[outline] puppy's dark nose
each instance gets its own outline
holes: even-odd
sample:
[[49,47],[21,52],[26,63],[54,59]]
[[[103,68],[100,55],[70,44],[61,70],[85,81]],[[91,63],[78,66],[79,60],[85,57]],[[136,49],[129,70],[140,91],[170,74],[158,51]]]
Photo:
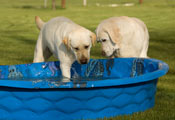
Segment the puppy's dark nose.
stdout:
[[102,56],[105,56],[106,54],[103,50],[102,52]]
[[80,60],[80,63],[83,64],[87,64],[88,60],[87,58],[84,58]]

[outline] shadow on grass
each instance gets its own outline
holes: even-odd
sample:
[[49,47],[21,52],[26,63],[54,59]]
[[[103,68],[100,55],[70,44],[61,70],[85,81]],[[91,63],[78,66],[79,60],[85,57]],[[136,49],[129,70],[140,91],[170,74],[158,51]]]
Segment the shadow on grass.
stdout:
[[35,41],[33,37],[29,38],[28,36],[24,36],[29,34],[25,34],[29,31],[25,30],[10,30],[12,31],[9,30],[7,31],[0,31],[3,36],[8,36],[6,37],[10,38],[15,41],[25,43],[23,44],[35,45],[37,40],[37,37]]
[[[52,10],[52,8],[50,7],[46,7],[46,8],[43,6],[39,6],[27,5],[24,5],[20,6],[13,6],[13,8],[22,9],[37,9],[48,10]],[[65,8],[60,7],[62,6],[57,6],[56,9],[57,11],[57,9],[62,10],[67,9]]]
[[11,49],[1,49],[0,52],[1,57],[1,61],[6,61],[6,64],[5,64],[1,63],[0,65],[7,65],[7,64],[10,65],[19,64],[32,63],[33,59],[33,53],[32,56],[30,52],[30,54],[21,52],[24,50],[22,49],[18,50],[18,51]]
[[45,7],[37,6],[27,5],[23,5],[21,6],[13,6],[13,8],[22,9],[41,9]]
[[11,38],[16,40],[17,41],[24,43],[24,44],[33,45],[35,46],[37,40],[35,40],[25,37],[26,36],[17,35],[15,36],[13,35],[9,37],[11,37]]

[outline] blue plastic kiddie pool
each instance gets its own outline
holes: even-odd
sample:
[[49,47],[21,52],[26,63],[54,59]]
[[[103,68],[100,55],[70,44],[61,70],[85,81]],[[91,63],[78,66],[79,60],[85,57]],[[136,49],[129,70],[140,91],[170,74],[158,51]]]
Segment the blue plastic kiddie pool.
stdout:
[[15,65],[4,65],[0,66],[0,120],[71,120],[92,119],[108,117],[113,117],[118,115],[129,114],[146,110],[153,107],[155,102],[156,85],[159,77],[165,75],[168,70],[168,65],[161,61],[153,59],[124,58],[117,58],[115,59],[91,59],[87,65],[81,65],[76,62],[72,65],[71,72],[72,77],[71,82],[67,82],[65,83],[61,82],[61,73],[59,65],[59,62],[49,62]]

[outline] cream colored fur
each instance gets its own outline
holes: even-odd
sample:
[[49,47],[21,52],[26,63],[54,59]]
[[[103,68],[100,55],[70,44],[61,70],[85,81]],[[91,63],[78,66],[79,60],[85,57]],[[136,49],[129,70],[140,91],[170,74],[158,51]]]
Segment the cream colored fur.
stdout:
[[129,17],[123,16],[121,17],[113,17],[102,21],[98,26],[96,30],[97,40],[102,43],[102,50],[105,55],[112,58],[115,57],[141,57],[146,58],[148,57],[147,54],[149,42],[149,35],[148,30],[145,24],[140,20],[136,18],[132,17]]
[[45,61],[52,55],[58,59],[60,60],[60,66],[62,73],[63,77],[69,78],[71,77],[70,73],[70,69],[73,62],[76,60],[81,64],[87,64],[90,58],[90,49],[92,45],[96,40],[96,35],[90,31],[84,28],[65,17],[57,17],[52,19],[46,23],[44,23],[38,16],[36,17],[35,18],[36,24],[40,32],[34,53],[34,58],[33,62],[43,62]]

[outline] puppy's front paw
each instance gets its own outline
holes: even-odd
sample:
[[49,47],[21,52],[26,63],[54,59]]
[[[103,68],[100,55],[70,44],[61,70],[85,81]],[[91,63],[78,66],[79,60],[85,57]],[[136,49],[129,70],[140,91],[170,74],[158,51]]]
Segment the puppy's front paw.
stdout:
[[64,77],[63,76],[61,82],[70,82],[70,78]]

